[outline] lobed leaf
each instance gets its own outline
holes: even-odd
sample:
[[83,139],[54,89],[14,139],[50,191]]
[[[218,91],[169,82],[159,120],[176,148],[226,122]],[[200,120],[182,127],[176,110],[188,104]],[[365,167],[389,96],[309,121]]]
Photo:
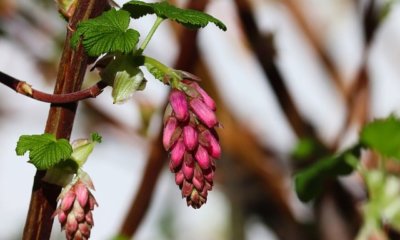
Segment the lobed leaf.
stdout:
[[70,158],[72,152],[72,148],[69,142],[65,139],[56,139],[54,135],[45,133],[41,135],[22,135],[19,139],[17,143],[16,151],[17,155],[23,155],[29,151],[29,162],[33,164],[37,169],[42,170],[48,169],[60,162]]
[[346,151],[339,155],[335,156],[329,156],[321,159],[309,167],[301,171],[295,175],[295,189],[298,196],[300,200],[305,202],[309,201],[318,195],[323,189],[325,182],[333,178],[338,176],[350,174],[354,169],[352,165],[348,160],[348,158],[354,156],[354,155],[359,156],[360,145],[356,145],[356,146]]
[[76,47],[82,35],[82,43],[89,56],[98,56],[105,53],[128,53],[133,51],[138,43],[140,34],[135,30],[129,29],[130,16],[128,12],[123,10],[116,10],[113,8],[110,10],[105,12],[98,17],[84,21],[78,24],[77,29],[71,39],[71,43],[73,47]]
[[396,158],[394,159],[400,160],[400,120],[392,116],[388,118],[376,120],[364,126],[361,132],[360,137],[360,142],[367,147],[375,150],[385,157]]
[[177,22],[189,28],[202,28],[206,26],[210,22],[214,24],[222,30],[226,31],[226,26],[219,20],[208,14],[198,11],[191,9],[184,9],[178,8],[170,4],[166,1],[159,2],[153,3],[148,3],[136,0],[133,0],[123,5],[123,9],[128,11],[131,15],[131,17],[136,19],[148,14],[155,14],[159,17],[165,19],[169,19]]

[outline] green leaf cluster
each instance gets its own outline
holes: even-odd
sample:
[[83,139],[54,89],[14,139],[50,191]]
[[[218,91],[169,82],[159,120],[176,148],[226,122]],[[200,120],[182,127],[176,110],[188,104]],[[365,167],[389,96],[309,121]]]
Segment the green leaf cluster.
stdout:
[[360,146],[357,145],[350,149],[336,156],[328,156],[323,158],[319,160],[314,164],[307,168],[301,171],[294,176],[295,182],[295,189],[298,196],[301,201],[308,201],[312,199],[320,193],[323,189],[325,183],[329,180],[334,178],[338,176],[350,174],[354,169],[352,163],[348,160],[351,160],[352,156],[359,156]]
[[48,133],[40,135],[22,135],[17,143],[16,151],[17,155],[24,155],[29,150],[29,162],[33,164],[38,170],[43,170],[48,169],[61,162],[62,161],[69,159],[72,153],[72,147],[66,139],[56,139],[54,135]]
[[219,20],[208,14],[198,11],[190,9],[184,9],[178,8],[170,4],[166,1],[151,3],[142,2],[142,1],[133,0],[123,5],[123,9],[129,11],[131,17],[136,19],[148,14],[155,14],[159,17],[165,19],[169,19],[177,22],[189,28],[201,28],[205,27],[209,22],[213,23],[222,30],[226,31],[226,26]]
[[73,47],[76,47],[82,35],[82,43],[89,56],[98,56],[105,53],[128,53],[133,52],[139,40],[140,33],[133,29],[129,29],[130,15],[127,11],[121,10],[118,11],[113,8],[96,18],[90,19],[79,23],[76,31],[70,40]]

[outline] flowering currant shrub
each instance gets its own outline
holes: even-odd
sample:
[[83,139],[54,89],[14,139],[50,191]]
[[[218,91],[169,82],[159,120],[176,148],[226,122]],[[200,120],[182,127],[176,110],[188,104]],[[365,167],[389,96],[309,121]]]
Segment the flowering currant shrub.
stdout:
[[[199,208],[206,202],[208,193],[212,188],[216,165],[215,160],[221,157],[221,149],[215,128],[220,125],[215,114],[216,108],[215,102],[200,85],[199,78],[189,73],[168,67],[152,57],[142,54],[162,21],[169,19],[192,29],[205,27],[208,23],[212,23],[222,30],[226,30],[225,25],[217,19],[203,12],[178,8],[165,1],[150,3],[135,0],[128,2],[118,9],[113,7],[106,11],[108,3],[104,0],[102,10],[96,1],[94,8],[75,0],[71,1],[58,1],[60,13],[69,21],[67,43],[64,54],[69,57],[79,56],[83,59],[89,57],[96,59],[92,69],[98,70],[100,79],[96,84],[86,90],[79,90],[83,79],[58,79],[55,94],[48,94],[37,90],[27,83],[0,72],[0,78],[2,83],[20,93],[37,100],[57,104],[51,106],[59,111],[76,109],[76,105],[67,105],[91,97],[96,97],[106,87],[112,87],[113,103],[124,103],[137,91],[145,89],[147,80],[144,76],[143,69],[147,69],[156,79],[171,87],[168,104],[165,113],[162,145],[169,153],[170,169],[174,174],[175,180],[188,204],[194,208]],[[39,204],[38,208],[49,208],[53,203],[47,204],[34,199],[37,195],[32,195],[31,206],[28,218],[36,217],[35,221],[27,221],[25,239],[45,239],[49,237],[53,217],[59,220],[67,239],[89,239],[94,223],[93,211],[97,203],[91,192],[95,188],[89,176],[82,168],[96,144],[101,142],[101,136],[94,132],[89,139],[80,139],[69,144],[69,137],[74,119],[65,119],[65,115],[59,116],[50,115],[45,134],[24,135],[19,138],[16,150],[18,156],[29,152],[29,162],[36,167],[41,178],[35,178],[35,184],[50,184],[59,189],[58,204],[50,220],[46,215],[35,210],[34,204]],[[130,21],[152,13],[158,17],[139,47],[138,44],[140,36],[139,32],[129,26]],[[73,68],[80,64],[86,69],[86,60],[78,63],[72,61],[59,64],[64,68]],[[51,130],[54,125],[63,127],[63,131]],[[93,13],[99,16],[89,19],[85,19]],[[58,85],[67,87],[58,92]],[[45,222],[48,226],[33,226]],[[77,78],[80,74],[71,73]],[[94,13],[96,9],[103,14]],[[64,127],[66,121],[70,127]],[[62,77],[68,74],[58,74]]]

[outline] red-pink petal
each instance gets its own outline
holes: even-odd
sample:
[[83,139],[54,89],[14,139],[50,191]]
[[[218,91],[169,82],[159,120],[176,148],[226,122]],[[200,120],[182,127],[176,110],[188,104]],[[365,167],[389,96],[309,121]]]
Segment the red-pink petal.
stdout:
[[183,131],[183,135],[185,146],[186,144],[187,149],[192,150],[197,146],[198,140],[198,135],[196,129],[190,125],[188,125],[184,127]]
[[184,181],[182,187],[182,195],[183,197],[187,197],[190,196],[193,190],[193,185],[189,182],[185,180]]
[[74,202],[76,195],[72,190],[71,188],[65,195],[61,202],[61,203],[60,207],[62,211],[66,211],[68,212],[71,208]]
[[217,118],[215,114],[202,100],[198,98],[195,98],[190,101],[191,110],[192,109],[200,121],[205,124],[208,128],[211,128],[215,126],[218,122]]
[[216,106],[215,102],[207,93],[204,89],[200,87],[200,85],[194,82],[192,84],[201,96],[204,102],[210,109],[214,111],[216,110]]
[[208,151],[211,157],[216,158],[218,158],[217,159],[221,157],[221,147],[218,140],[216,136],[208,130],[203,130],[199,135],[199,140],[200,144],[207,148]]
[[174,147],[172,149],[170,155],[170,163],[173,168],[175,168],[179,166],[182,162],[183,156],[185,152],[185,146],[182,139],[179,139],[176,143]]
[[79,182],[75,185],[75,191],[77,198],[78,201],[81,207],[84,208],[87,203],[89,195],[89,192],[87,188],[83,183]]
[[193,158],[191,154],[187,153],[186,153],[184,158],[184,162],[182,166],[182,171],[184,175],[187,180],[191,180],[194,174],[194,167],[195,167]]
[[171,141],[173,134],[177,126],[177,122],[176,118],[172,117],[170,117],[167,121],[164,128],[163,133],[163,145],[165,149],[165,150],[169,150],[169,149],[173,143]]
[[188,104],[186,99],[186,95],[181,91],[175,89],[171,91],[169,99],[171,106],[175,114],[175,117],[180,121],[184,121],[188,118],[189,114],[188,109]]
[[195,158],[197,161],[197,162],[202,169],[206,169],[210,168],[211,164],[211,163],[207,150],[201,145],[199,145],[197,150],[195,154]]
[[175,175],[175,181],[177,185],[181,185],[182,184],[185,177],[182,171],[178,171],[180,172],[176,172]]

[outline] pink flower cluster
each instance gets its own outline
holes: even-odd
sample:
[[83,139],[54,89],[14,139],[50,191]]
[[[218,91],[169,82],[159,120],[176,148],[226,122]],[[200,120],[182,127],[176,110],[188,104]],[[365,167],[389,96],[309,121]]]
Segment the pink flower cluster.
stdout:
[[169,104],[167,107],[164,121],[163,144],[165,149],[169,151],[170,169],[175,175],[175,182],[180,188],[182,193],[182,197],[186,198],[187,204],[195,208],[199,208],[206,202],[208,191],[212,190],[215,167],[215,159],[220,158],[221,150],[217,134],[214,128],[219,125],[215,114],[216,108],[214,100],[195,82],[188,80],[183,80],[180,87],[183,91],[176,89],[172,90],[169,97]]
[[94,224],[92,213],[92,211],[97,203],[94,197],[89,190],[87,185],[80,180],[78,180],[75,184],[71,186],[67,186],[62,192],[59,197],[60,203],[53,216],[57,216],[63,230],[65,230],[67,240],[74,240],[89,239],[91,230]]

